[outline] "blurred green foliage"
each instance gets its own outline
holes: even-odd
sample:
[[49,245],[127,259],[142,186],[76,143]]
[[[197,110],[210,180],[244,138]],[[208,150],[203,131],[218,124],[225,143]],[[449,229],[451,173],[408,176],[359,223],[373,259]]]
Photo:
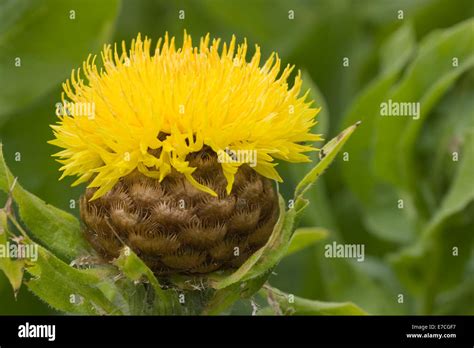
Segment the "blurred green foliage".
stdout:
[[[60,101],[61,83],[91,53],[97,53],[103,43],[133,39],[139,31],[155,40],[167,32],[181,38],[184,28],[196,38],[208,32],[226,40],[233,35],[261,45],[263,56],[277,50],[285,63],[294,64],[303,71],[317,106],[323,106],[315,131],[329,139],[350,124],[362,119],[362,124],[343,150],[350,158],[346,162],[341,153],[333,165],[309,192],[310,204],[300,222],[300,226],[324,228],[330,232],[328,238],[286,258],[270,278],[270,283],[287,293],[314,300],[340,302],[351,301],[373,314],[474,314],[474,184],[474,73],[474,3],[470,0],[407,0],[387,1],[365,0],[243,0],[239,1],[211,0],[166,1],[162,0],[70,0],[0,0],[0,135],[7,163],[26,189],[50,203],[77,215],[78,207],[70,202],[78,199],[82,188],[70,188],[71,179],[58,182],[58,165],[50,156],[56,149],[45,143],[53,136],[48,125],[55,122],[55,103]],[[0,273],[0,314],[36,314],[52,312],[23,288],[15,301],[9,284]],[[379,117],[380,103],[389,99],[421,103],[421,119]],[[365,244],[365,261],[324,258],[324,245],[333,241]],[[279,190],[288,197],[313,164],[281,165],[285,181]],[[244,304],[235,308],[234,313],[251,313]],[[453,152],[459,153],[458,161],[453,161]],[[453,67],[453,58],[458,58],[458,66]],[[294,11],[294,19],[289,19],[289,11]],[[397,208],[401,198],[404,209]],[[342,65],[347,56],[350,65]],[[453,248],[457,248],[458,256],[453,256]],[[178,17],[184,9],[184,20]]]

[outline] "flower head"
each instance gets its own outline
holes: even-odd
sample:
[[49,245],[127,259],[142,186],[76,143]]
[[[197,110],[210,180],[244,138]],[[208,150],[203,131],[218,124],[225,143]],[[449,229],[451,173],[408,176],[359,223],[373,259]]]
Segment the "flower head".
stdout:
[[302,81],[299,72],[290,88],[287,81],[293,67],[288,66],[280,73],[280,60],[274,52],[261,67],[261,51],[257,45],[253,57],[247,62],[247,43],[236,45],[235,37],[220,48],[220,39],[214,39],[211,44],[209,35],[201,39],[198,47],[193,46],[191,36],[185,33],[182,47],[177,49],[173,38],[160,39],[152,53],[150,38],[142,40],[140,35],[133,41],[128,53],[124,42],[121,51],[106,44],[101,54],[103,67],[99,68],[95,63],[96,57],[89,56],[82,70],[73,71],[69,80],[63,84],[63,105],[89,106],[87,115],[71,111],[79,108],[66,108],[58,114],[59,122],[52,126],[56,138],[49,142],[63,149],[56,154],[64,172],[61,178],[70,175],[79,176],[73,185],[89,182],[88,187],[97,188],[91,199],[95,199],[105,194],[122,178],[136,170],[147,176],[161,181],[173,171],[181,172],[194,187],[216,196],[216,192],[205,183],[197,181],[192,174],[197,169],[189,164],[188,155],[198,152],[205,147],[220,155],[222,171],[227,182],[225,191],[231,192],[236,171],[243,163],[234,159],[231,154],[241,151],[252,151],[256,154],[254,170],[267,178],[282,181],[275,168],[274,158],[296,163],[310,160],[305,153],[315,149],[304,142],[319,141],[321,136],[309,133],[319,110],[311,107],[311,102],[306,102],[307,94],[300,96]]

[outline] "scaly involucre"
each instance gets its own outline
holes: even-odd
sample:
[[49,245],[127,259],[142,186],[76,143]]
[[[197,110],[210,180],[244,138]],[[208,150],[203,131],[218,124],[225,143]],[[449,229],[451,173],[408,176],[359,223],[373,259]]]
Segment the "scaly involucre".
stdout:
[[96,199],[108,191],[123,177],[137,169],[146,176],[162,180],[174,169],[183,174],[195,187],[216,196],[213,190],[193,177],[193,169],[187,160],[188,154],[198,152],[207,144],[215,153],[225,153],[221,164],[227,183],[226,190],[230,194],[237,169],[242,163],[226,157],[232,151],[254,151],[256,155],[256,171],[267,178],[282,181],[275,168],[274,158],[296,163],[310,161],[304,153],[315,149],[305,143],[320,140],[320,136],[310,133],[319,109],[314,108],[306,101],[307,95],[299,96],[302,82],[299,72],[290,89],[287,80],[293,68],[289,65],[280,73],[280,60],[274,52],[261,67],[259,46],[250,61],[246,60],[247,42],[236,46],[235,36],[219,50],[220,40],[215,38],[210,46],[209,35],[201,39],[198,47],[193,47],[191,37],[185,33],[182,48],[175,49],[175,38],[160,40],[151,55],[151,40],[138,36],[132,43],[128,54],[123,41],[121,53],[109,45],[104,47],[102,54],[103,67],[99,69],[91,55],[83,65],[83,71],[73,71],[70,79],[64,85],[63,102],[75,105],[93,104],[95,113],[91,117],[63,112],[57,125],[52,126],[56,139],[49,142],[64,149],[55,155],[62,164],[63,177],[70,175],[79,176],[73,185],[89,181],[88,187],[98,188],[91,199]]

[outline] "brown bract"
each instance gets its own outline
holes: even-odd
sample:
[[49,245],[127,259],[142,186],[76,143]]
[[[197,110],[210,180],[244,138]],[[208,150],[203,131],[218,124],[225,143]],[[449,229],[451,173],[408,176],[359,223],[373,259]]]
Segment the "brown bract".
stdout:
[[219,193],[217,198],[194,187],[182,174],[174,172],[166,177],[161,183],[136,171],[123,178],[105,195],[93,201],[89,201],[95,190],[89,188],[81,198],[81,217],[84,224],[84,234],[91,244],[106,261],[116,258],[124,244],[129,246],[158,275],[177,273],[206,273],[218,270],[238,267],[254,252],[266,243],[278,218],[278,201],[276,192],[272,181],[260,175],[245,164],[239,167],[230,196],[225,193],[226,181],[215,153],[207,148],[188,156],[190,165],[197,168],[193,175],[199,183],[204,183]]

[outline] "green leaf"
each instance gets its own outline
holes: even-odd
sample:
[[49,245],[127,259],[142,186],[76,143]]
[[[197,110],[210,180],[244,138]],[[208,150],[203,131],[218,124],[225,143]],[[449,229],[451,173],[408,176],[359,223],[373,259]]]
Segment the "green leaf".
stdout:
[[[458,215],[474,200],[474,190],[472,186],[474,155],[474,134],[472,131],[467,138],[463,150],[457,174],[448,192],[435,215],[423,231],[417,243],[391,256],[391,260],[400,279],[411,292],[424,298],[423,313],[430,313],[433,309],[434,302],[438,293],[450,287],[462,278],[464,268],[473,247],[474,237],[471,231],[473,227],[472,220],[470,224]],[[458,255],[452,254],[455,246],[458,250]],[[443,278],[443,282],[438,281]]]
[[474,272],[466,273],[465,281],[461,283],[454,289],[440,296],[436,304],[436,309],[434,313],[436,315],[474,315]]
[[221,314],[228,308],[241,298],[240,284],[236,283],[222,289],[216,290],[212,297],[206,305],[202,312],[203,315],[217,315]]
[[113,264],[119,268],[124,273],[126,277],[136,282],[141,281],[145,278],[151,285],[157,298],[153,301],[159,314],[173,314],[173,308],[177,303],[177,299],[175,295],[166,290],[163,290],[159,282],[153,273],[143,261],[126,245],[121,251],[119,257],[113,261]]
[[413,230],[405,213],[410,207],[404,210],[394,209],[396,203],[401,195],[391,187],[381,184],[379,179],[375,175],[371,162],[373,154],[373,141],[375,132],[376,122],[379,117],[379,108],[415,50],[416,46],[415,36],[411,24],[407,22],[391,35],[381,47],[381,61],[382,71],[356,98],[345,114],[343,122],[345,126],[352,124],[358,120],[362,120],[363,126],[352,139],[348,141],[345,150],[349,155],[349,161],[343,163],[339,166],[345,182],[358,199],[361,204],[360,208],[364,214],[365,224],[369,231],[385,239],[400,242],[406,242],[412,239]]
[[[24,271],[26,260],[20,259],[13,260],[5,255],[0,254],[0,270],[3,271],[12,286],[15,298],[20,288],[22,283]],[[4,209],[0,209],[0,247],[5,253],[8,249],[8,245],[10,245],[6,243],[10,241],[8,237],[9,230],[8,227],[7,216]]]
[[[374,186],[374,195],[372,201],[368,204],[366,213],[363,217],[365,226],[371,233],[385,240],[401,244],[407,244],[413,241],[415,237],[416,226],[413,220],[417,215],[417,211],[409,195],[405,192],[397,192],[393,186],[376,181],[376,186]],[[400,198],[403,202],[403,209],[399,209],[398,205]]]
[[[348,243],[343,240],[334,240],[332,234],[329,240],[316,244],[313,249],[314,256],[308,269],[313,273],[312,281],[316,283],[312,289],[318,288],[304,296],[309,297],[317,296],[318,299],[325,301],[353,301],[370,313],[378,315],[389,315],[412,314],[411,308],[412,302],[410,296],[400,284],[395,274],[382,258],[376,258],[371,256],[366,244],[365,252],[366,254],[363,262],[358,262],[352,259],[340,258],[331,258],[325,257],[326,246],[334,241],[339,244]],[[404,303],[398,303],[397,298],[400,293],[404,294]]]
[[[421,42],[417,56],[410,65],[402,80],[386,98],[396,102],[420,102],[420,113],[418,121],[407,117],[378,117],[376,123],[375,149],[373,166],[377,175],[381,180],[411,191],[416,190],[416,183],[412,173],[407,172],[413,166],[406,166],[407,159],[415,142],[417,133],[428,116],[429,112],[439,99],[462,73],[474,65],[474,58],[472,28],[474,23],[472,19],[463,22],[451,28],[434,32]],[[457,58],[459,62],[459,67],[453,67],[453,58]],[[391,156],[386,155],[394,152],[396,160]]]
[[287,251],[286,256],[288,256],[310,246],[319,241],[326,238],[328,234],[328,230],[321,228],[298,228],[294,233],[292,237]]
[[221,314],[230,307],[237,301],[240,299],[246,299],[250,298],[259,291],[265,282],[266,282],[271,271],[269,270],[268,272],[249,280],[235,283],[225,288],[216,290],[205,306],[201,314],[208,315],[217,315]]
[[[40,97],[70,74],[71,68],[79,66],[89,53],[97,50],[104,44],[113,27],[114,21],[118,11],[119,0],[104,0],[99,2],[91,0],[74,0],[66,2],[61,0],[47,0],[43,1],[29,0],[15,1],[3,1],[0,5],[0,74],[3,84],[9,86],[0,90],[0,122],[4,119],[6,115]],[[71,19],[72,13],[69,11],[74,11],[75,19]]]
[[394,82],[398,72],[393,72],[392,74],[380,77],[371,83],[356,99],[354,103],[346,114],[343,124],[346,126],[353,123],[359,119],[363,121],[363,126],[347,145],[345,149],[350,154],[350,165],[341,166],[342,174],[351,191],[355,193],[361,202],[368,204],[372,198],[373,193],[374,181],[369,165],[371,142],[377,110],[379,105]]
[[[429,91],[424,95],[420,103],[423,105],[423,112],[421,112],[421,116],[420,122],[413,122],[406,126],[404,132],[398,145],[400,149],[398,153],[400,168],[404,181],[404,185],[414,191],[418,186],[418,181],[416,169],[417,167],[417,159],[415,159],[415,155],[416,151],[415,147],[422,128],[423,121],[427,118],[428,113],[454,83],[461,74],[474,67],[474,54],[472,54],[468,61],[464,64],[450,73],[445,74],[445,76],[430,87]],[[399,155],[403,152],[403,156]]]
[[[79,256],[88,254],[92,251],[90,247],[83,238],[79,221],[72,215],[46,203],[39,198],[22,188],[20,184],[16,183],[13,188],[12,193],[13,198],[18,207],[20,216],[22,221],[30,231],[33,239],[40,241],[43,245],[60,257],[71,260]],[[0,146],[0,190],[8,193],[14,180],[12,175],[7,166],[3,157],[3,151],[1,143]]]
[[38,260],[25,270],[33,277],[26,282],[26,286],[40,298],[54,308],[67,313],[72,313],[94,315],[101,315],[105,314],[114,315],[122,314],[122,312],[102,291],[104,278],[102,274],[92,270],[78,270],[68,265],[59,259],[42,247],[38,245]]
[[456,85],[436,108],[433,112],[430,122],[426,123],[417,145],[417,154],[423,160],[418,163],[427,174],[426,179],[420,183],[420,191],[432,215],[436,211],[447,190],[445,183],[454,180],[460,162],[453,161],[453,152],[459,153],[461,145],[465,143],[467,135],[474,130],[474,117],[471,116],[474,109],[474,100],[472,96],[474,92],[474,71],[471,71]]
[[464,150],[461,156],[461,160],[457,174],[447,194],[442,201],[441,205],[429,224],[425,233],[425,238],[436,229],[438,225],[439,225],[450,216],[464,209],[474,198],[474,187],[472,183],[474,176],[474,129],[467,136],[465,141]]
[[350,302],[343,302],[339,303],[331,302],[324,302],[306,299],[295,296],[291,294],[287,294],[275,288],[265,286],[262,291],[271,303],[271,307],[273,310],[273,314],[294,315],[367,315],[367,312],[366,312],[356,305]]
[[303,197],[306,191],[310,188],[329,166],[335,158],[338,153],[360,123],[358,121],[357,123],[347,128],[336,137],[331,140],[326,144],[323,147],[320,151],[320,160],[316,166],[307,174],[297,186],[295,192],[295,209],[300,212],[307,204]]
[[380,75],[387,77],[397,75],[401,68],[406,65],[416,48],[416,38],[412,23],[407,21],[389,37],[387,41],[382,46],[380,50],[380,57],[382,70]]

